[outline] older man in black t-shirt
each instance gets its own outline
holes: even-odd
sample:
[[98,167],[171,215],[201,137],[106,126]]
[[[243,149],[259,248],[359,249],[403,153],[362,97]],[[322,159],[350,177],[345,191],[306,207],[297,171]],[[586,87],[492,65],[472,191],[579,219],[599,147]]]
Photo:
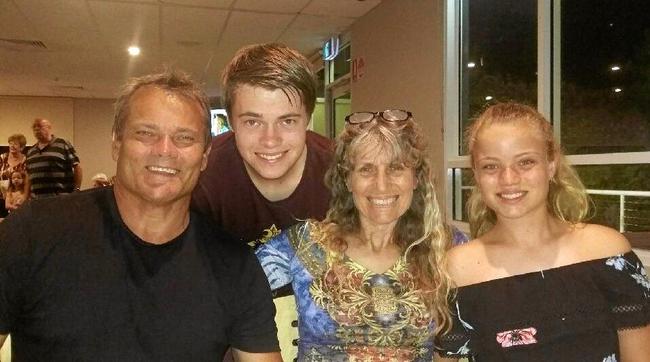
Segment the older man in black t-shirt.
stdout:
[[238,361],[281,362],[273,317],[274,309],[268,284],[259,264],[248,248],[236,242],[201,215],[189,211],[190,195],[200,173],[205,167],[209,150],[209,111],[203,92],[185,76],[177,73],[165,73],[135,79],[118,100],[113,133],[112,155],[118,163],[114,186],[55,198],[36,200],[18,210],[0,225],[0,346],[9,332],[12,337],[12,350],[16,360],[183,361],[213,361],[221,358],[230,345]]

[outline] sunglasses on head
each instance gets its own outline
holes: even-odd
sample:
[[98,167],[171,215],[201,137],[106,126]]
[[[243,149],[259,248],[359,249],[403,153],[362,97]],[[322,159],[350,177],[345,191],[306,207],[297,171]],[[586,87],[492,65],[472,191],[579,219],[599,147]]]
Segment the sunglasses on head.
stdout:
[[360,124],[369,122],[373,120],[378,117],[386,121],[391,122],[402,122],[407,120],[411,118],[412,116],[411,112],[403,110],[395,109],[390,109],[379,112],[356,112],[352,113],[345,117],[345,121],[349,124]]

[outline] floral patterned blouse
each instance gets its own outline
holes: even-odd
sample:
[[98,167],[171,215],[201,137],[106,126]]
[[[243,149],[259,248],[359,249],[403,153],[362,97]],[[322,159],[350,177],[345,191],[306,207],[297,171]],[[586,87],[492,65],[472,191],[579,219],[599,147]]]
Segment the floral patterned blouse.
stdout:
[[10,180],[11,174],[15,171],[25,171],[25,160],[13,166],[9,165],[9,153],[0,154],[0,180]]
[[583,361],[614,362],[620,360],[617,331],[642,327],[650,324],[650,285],[644,267],[636,255],[631,251],[626,254],[582,262],[538,272],[528,273],[466,286],[458,288],[456,301],[452,305],[456,313],[453,330],[439,339],[444,355],[452,357],[468,357],[470,361]]
[[[320,242],[324,236],[317,222],[308,221],[291,227],[258,248],[256,252],[273,290],[292,283],[297,305],[299,337],[298,346],[298,361],[431,361],[433,357],[433,321],[415,285],[415,279],[404,258],[400,258],[390,269],[383,273],[375,273],[345,256],[330,251]],[[457,238],[461,239],[465,236],[460,234]]]

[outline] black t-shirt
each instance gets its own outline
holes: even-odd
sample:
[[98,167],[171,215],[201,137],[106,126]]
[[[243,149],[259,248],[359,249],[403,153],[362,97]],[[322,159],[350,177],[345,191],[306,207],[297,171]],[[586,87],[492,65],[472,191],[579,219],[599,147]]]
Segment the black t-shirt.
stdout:
[[12,333],[12,356],[15,361],[28,360],[128,360],[183,361],[220,360],[228,345],[247,352],[267,352],[279,350],[273,318],[274,310],[267,281],[256,259],[247,248],[234,241],[198,214],[192,213],[189,227],[175,239],[163,245],[147,244],[129,231],[119,216],[111,187],[50,199],[36,200],[20,209],[0,224],[0,334]]

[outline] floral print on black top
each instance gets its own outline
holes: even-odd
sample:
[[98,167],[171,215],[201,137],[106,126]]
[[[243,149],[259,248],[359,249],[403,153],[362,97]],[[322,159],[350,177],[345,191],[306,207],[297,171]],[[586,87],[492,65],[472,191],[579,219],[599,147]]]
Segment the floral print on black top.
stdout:
[[438,347],[446,357],[468,357],[470,361],[583,361],[614,362],[620,360],[617,330],[639,328],[650,324],[650,285],[643,264],[632,251],[622,255],[582,262],[537,272],[523,274],[466,286],[458,288],[456,300],[451,304],[456,309],[453,330],[438,339]]

